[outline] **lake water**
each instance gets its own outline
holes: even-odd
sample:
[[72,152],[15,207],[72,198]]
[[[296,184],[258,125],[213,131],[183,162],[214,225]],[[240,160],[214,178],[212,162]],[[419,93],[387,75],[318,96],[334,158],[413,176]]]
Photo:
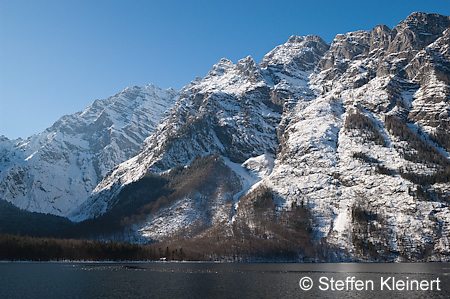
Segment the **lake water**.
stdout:
[[[266,263],[84,263],[0,263],[0,298],[450,298],[450,263],[394,264],[372,264],[350,263],[319,264]],[[300,280],[303,287],[311,290],[305,291],[300,288]],[[427,290],[406,290],[419,287]]]

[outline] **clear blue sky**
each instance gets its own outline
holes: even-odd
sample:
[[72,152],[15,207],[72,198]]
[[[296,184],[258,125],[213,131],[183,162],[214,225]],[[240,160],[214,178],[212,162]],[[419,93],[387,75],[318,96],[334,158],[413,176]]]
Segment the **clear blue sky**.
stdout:
[[26,1],[18,0],[0,0],[0,133],[10,138],[26,137],[43,130],[63,115],[82,110],[94,100],[107,97],[121,91],[128,86],[153,83],[161,87],[179,89],[198,76],[203,77],[220,58],[226,57],[235,62],[251,54],[258,63],[265,54],[276,46],[283,43],[292,35],[318,35],[330,43],[336,34],[359,30],[370,30],[379,23],[392,27],[415,11],[434,12],[450,16],[450,1],[318,1],[244,1],[185,1],[147,1],[79,0],[75,1],[55,0]]

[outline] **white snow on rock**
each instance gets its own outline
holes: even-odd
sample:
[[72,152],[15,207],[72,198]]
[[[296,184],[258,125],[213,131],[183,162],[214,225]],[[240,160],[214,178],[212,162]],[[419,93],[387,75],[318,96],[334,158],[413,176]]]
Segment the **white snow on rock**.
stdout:
[[[427,251],[433,252],[429,259],[446,259],[449,255],[450,210],[448,201],[439,198],[437,194],[450,194],[450,183],[440,182],[426,186],[432,195],[429,199],[417,198],[421,187],[401,173],[406,171],[421,176],[433,174],[441,166],[408,158],[405,153],[418,154],[409,141],[402,140],[386,124],[387,117],[399,117],[422,140],[436,149],[448,159],[448,149],[431,141],[431,134],[450,121],[448,67],[449,63],[450,18],[432,14],[414,13],[392,29],[380,24],[370,31],[360,31],[337,35],[330,46],[317,36],[293,37],[267,54],[259,65],[250,56],[234,63],[224,58],[218,62],[204,78],[197,78],[178,93],[150,87],[127,90],[109,99],[95,102],[82,113],[63,118],[45,132],[25,140],[11,141],[0,138],[1,165],[0,184],[3,198],[25,209],[70,216],[73,220],[79,221],[101,215],[114,206],[117,195],[123,187],[140,179],[148,173],[164,173],[179,165],[187,166],[198,156],[218,154],[239,180],[240,191],[208,197],[201,193],[191,194],[177,200],[134,227],[130,238],[140,242],[160,240],[185,230],[191,233],[196,224],[232,223],[238,213],[240,197],[260,185],[270,187],[277,196],[277,211],[288,210],[295,204],[310,207],[314,221],[313,233],[316,240],[324,240],[337,250],[335,258],[349,258],[338,254],[343,251],[351,256],[364,258],[356,244],[359,237],[397,258],[413,259]],[[356,113],[371,124],[370,129],[359,129],[347,124]],[[368,218],[370,231],[365,234],[358,226],[357,212]],[[205,217],[205,202],[213,216]],[[108,131],[93,138],[85,135],[91,134]]]
[[127,160],[136,155],[144,139],[152,134],[166,110],[172,106],[176,99],[178,93],[171,89],[163,90],[151,84],[140,87],[131,87],[107,99],[95,101],[83,111],[64,116],[43,132],[23,140],[10,141],[6,140],[0,141],[0,148],[3,153],[0,160],[0,198],[8,201],[25,210],[66,216],[87,199],[92,191],[105,174],[118,164]]

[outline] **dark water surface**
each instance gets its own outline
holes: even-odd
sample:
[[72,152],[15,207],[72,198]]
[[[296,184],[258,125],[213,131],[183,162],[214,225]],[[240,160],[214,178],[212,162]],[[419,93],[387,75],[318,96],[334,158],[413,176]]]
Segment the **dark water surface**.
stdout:
[[[10,263],[0,263],[0,298],[450,298],[450,263],[390,264],[371,264],[349,263],[322,264],[264,263],[133,263]],[[307,288],[312,280],[313,286],[307,291],[300,289],[299,281],[306,276],[302,281]],[[406,290],[407,286],[416,288],[421,282],[423,288],[434,290]],[[388,288],[399,288],[404,290],[392,290]],[[415,281],[412,285],[407,282]]]

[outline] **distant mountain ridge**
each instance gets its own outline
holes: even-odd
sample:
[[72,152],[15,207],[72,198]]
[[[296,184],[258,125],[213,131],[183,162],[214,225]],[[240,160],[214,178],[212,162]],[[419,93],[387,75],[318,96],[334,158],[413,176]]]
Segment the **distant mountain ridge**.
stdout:
[[155,129],[159,120],[175,101],[177,94],[174,90],[163,90],[151,84],[143,87],[131,87],[107,99],[95,101],[83,111],[70,115],[64,116],[43,132],[23,140],[9,140],[5,138],[0,141],[0,198],[11,202],[21,208],[31,211],[49,213],[62,216],[66,216],[86,199],[105,174],[115,166],[137,154],[142,143]]
[[[106,145],[122,142],[108,157],[109,165],[90,168],[96,175],[84,189],[80,200],[71,202],[64,211],[51,210],[51,214],[62,215],[91,227],[114,223],[114,228],[102,237],[141,243],[156,242],[175,245],[194,246],[216,244],[202,249],[213,258],[235,255],[246,257],[284,255],[301,260],[380,260],[387,261],[420,260],[450,260],[450,130],[450,16],[415,12],[392,29],[380,24],[370,31],[360,31],[338,34],[330,45],[317,36],[294,36],[268,53],[258,65],[250,56],[234,63],[224,58],[218,62],[204,78],[197,78],[178,92],[158,90],[159,94],[147,98],[146,109],[135,108],[126,95],[115,112],[134,125],[111,138],[95,147],[99,154]],[[26,198],[28,170],[24,170],[24,158],[33,161],[32,151],[19,155],[19,150],[35,139],[15,144],[7,140],[0,141],[0,190],[16,190],[0,196],[18,206],[31,211],[48,211],[37,206],[51,206],[49,197]],[[118,117],[112,120],[95,115],[104,126],[125,128]],[[49,156],[54,161],[78,151],[63,151],[52,146]],[[35,196],[40,196],[40,186],[36,178],[32,184]],[[156,112],[148,108],[159,103],[161,108]],[[46,161],[41,149],[37,161]],[[124,154],[131,138],[133,146]],[[92,128],[93,135],[104,127]],[[84,148],[91,149],[96,143],[92,142]],[[64,132],[49,128],[46,132]],[[71,125],[64,130],[75,131]],[[88,236],[96,239],[98,232]],[[79,133],[85,132],[85,127],[80,127]],[[74,121],[84,114],[77,114]]]

